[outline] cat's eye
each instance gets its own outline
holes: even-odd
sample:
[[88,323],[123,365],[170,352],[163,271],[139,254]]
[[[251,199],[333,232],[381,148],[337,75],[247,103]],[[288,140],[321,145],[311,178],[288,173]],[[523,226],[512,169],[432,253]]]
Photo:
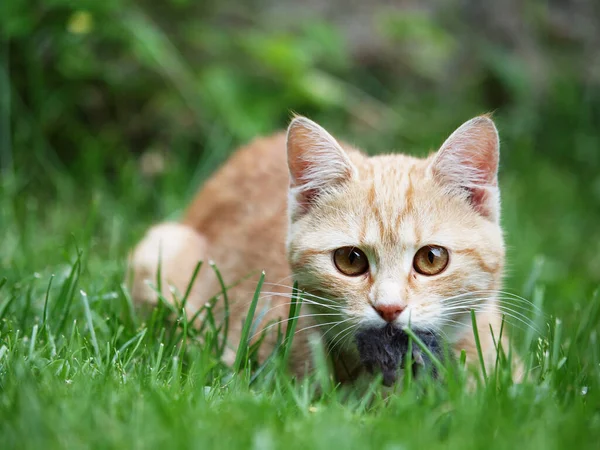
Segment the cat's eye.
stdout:
[[342,274],[349,276],[358,276],[367,272],[369,268],[369,264],[368,259],[364,252],[355,247],[342,247],[334,251],[333,256],[333,260],[336,267]]
[[449,260],[449,254],[447,249],[441,246],[427,245],[418,250],[414,257],[413,264],[414,269],[420,274],[430,276],[439,274],[447,267]]

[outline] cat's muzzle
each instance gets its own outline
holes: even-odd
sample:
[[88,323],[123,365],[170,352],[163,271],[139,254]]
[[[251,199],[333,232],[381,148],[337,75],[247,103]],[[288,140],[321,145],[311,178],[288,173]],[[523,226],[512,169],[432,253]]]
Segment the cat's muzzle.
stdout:
[[[404,368],[409,344],[409,336],[401,329],[390,324],[380,328],[371,328],[359,330],[355,336],[356,343],[361,361],[367,370],[372,373],[378,369],[382,372],[384,385],[391,386],[396,380],[399,370]],[[412,342],[412,370],[414,375],[424,370],[431,372],[434,377],[437,375],[435,367],[427,354],[423,352],[417,344]],[[414,330],[417,336],[438,359],[442,359],[441,343],[439,337],[432,333]]]

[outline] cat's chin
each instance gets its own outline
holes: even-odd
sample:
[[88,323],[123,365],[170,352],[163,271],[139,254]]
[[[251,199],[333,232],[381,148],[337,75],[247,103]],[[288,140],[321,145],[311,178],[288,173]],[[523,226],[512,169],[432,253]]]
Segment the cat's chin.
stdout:
[[[380,327],[365,328],[358,331],[355,336],[355,340],[360,359],[366,370],[372,373],[380,371],[383,377],[383,384],[387,386],[393,385],[397,378],[399,370],[404,368],[409,344],[409,336],[401,329],[391,324]],[[412,346],[412,370],[415,375],[422,370],[429,371],[435,376],[435,367],[429,357],[413,341]],[[430,332],[413,330],[419,339],[427,346],[431,353],[441,359],[442,354],[440,337]]]

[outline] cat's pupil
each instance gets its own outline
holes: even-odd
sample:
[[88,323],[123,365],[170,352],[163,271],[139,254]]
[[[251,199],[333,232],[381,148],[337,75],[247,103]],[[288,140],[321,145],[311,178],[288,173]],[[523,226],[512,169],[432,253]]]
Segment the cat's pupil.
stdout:
[[435,255],[433,251],[431,249],[428,253],[428,259],[431,264],[433,264],[435,257]]
[[349,261],[351,265],[355,264],[353,263],[361,256],[354,250],[350,252],[349,257]]

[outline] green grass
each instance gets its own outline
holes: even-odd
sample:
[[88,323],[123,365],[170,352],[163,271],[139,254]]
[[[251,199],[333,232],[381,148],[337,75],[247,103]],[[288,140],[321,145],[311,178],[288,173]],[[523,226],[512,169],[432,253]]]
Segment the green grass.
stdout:
[[[473,393],[465,389],[461,370],[449,370],[444,383],[408,379],[404,391],[386,395],[376,380],[353,389],[337,387],[331,380],[322,348],[315,346],[316,373],[302,382],[292,380],[279,365],[286,355],[287,336],[281,336],[279,352],[262,367],[252,361],[255,348],[242,346],[234,368],[224,366],[219,359],[225,325],[209,321],[203,326],[204,344],[195,339],[197,333],[186,318],[168,321],[169,308],[162,306],[144,318],[134,309],[123,279],[125,254],[151,220],[183,207],[195,183],[189,170],[173,161],[167,172],[153,182],[159,192],[149,203],[150,182],[137,172],[132,159],[112,181],[83,183],[70,180],[66,173],[45,192],[30,187],[26,169],[3,178],[0,209],[3,234],[0,238],[0,432],[3,448],[355,448],[537,448],[596,447],[600,432],[600,352],[598,342],[600,306],[595,290],[597,282],[579,266],[567,266],[563,274],[553,266],[585,253],[587,244],[541,224],[550,206],[570,212],[553,220],[568,232],[573,216],[587,222],[595,213],[571,200],[581,192],[577,186],[556,187],[555,178],[542,177],[548,167],[508,166],[502,180],[511,269],[507,278],[508,289],[531,299],[545,311],[537,325],[545,332],[543,337],[512,327],[516,348],[534,366],[531,379],[522,385],[512,385],[504,358]],[[209,174],[215,164],[203,163],[193,170]],[[569,177],[553,165],[554,177]],[[532,185],[531,178],[542,180],[542,184]]]
[[[451,1],[442,17],[427,20],[420,14],[389,15],[388,10],[375,11],[382,39],[399,52],[355,60],[345,47],[343,35],[323,17],[309,19],[290,32],[259,18],[251,2],[221,16],[217,11],[222,2],[76,2],[62,0],[31,5],[14,0],[2,1],[0,17],[0,448],[373,448],[385,450],[411,448],[597,448],[600,437],[600,300],[597,292],[600,280],[600,89],[589,73],[585,49],[557,36],[543,1],[527,11],[535,16],[536,50],[546,63],[540,80],[512,46],[482,38],[469,12],[463,18]],[[448,368],[444,384],[405,378],[402,393],[384,394],[377,381],[362,383],[355,390],[335,387],[327,369],[326,351],[314,344],[315,374],[300,383],[291,379],[282,368],[290,340],[281,330],[278,352],[262,366],[254,361],[256,346],[242,346],[233,369],[219,360],[229,323],[215,323],[209,314],[200,327],[205,342],[200,345],[192,319],[180,315],[186,295],[174,311],[163,305],[144,317],[133,307],[124,280],[126,253],[152,221],[177,218],[203,179],[243,140],[285,125],[291,110],[310,115],[340,137],[375,152],[397,149],[420,154],[437,147],[460,122],[485,111],[494,111],[502,139],[501,189],[508,255],[506,290],[531,300],[544,313],[535,317],[531,308],[517,309],[534,319],[541,337],[514,317],[506,317],[506,331],[533,370],[531,380],[517,387],[510,383],[505,354],[474,393],[465,390],[459,361]],[[145,152],[163,156],[166,170],[157,176],[143,175],[139,162]],[[245,336],[255,334],[248,320]]]

